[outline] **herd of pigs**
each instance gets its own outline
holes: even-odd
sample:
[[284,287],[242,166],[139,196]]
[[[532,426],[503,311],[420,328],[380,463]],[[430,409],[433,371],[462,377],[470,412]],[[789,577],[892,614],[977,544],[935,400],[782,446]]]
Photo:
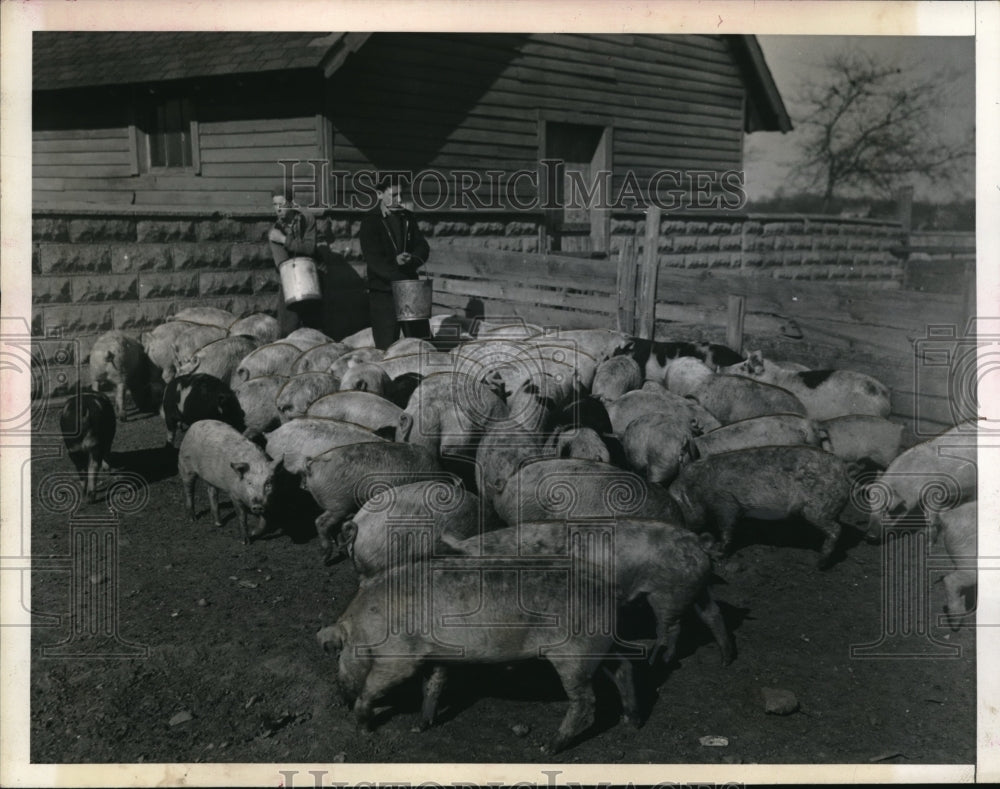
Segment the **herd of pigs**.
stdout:
[[[631,653],[609,628],[574,615],[599,612],[598,598],[620,608],[645,598],[656,620],[656,642],[643,650],[648,659],[672,660],[684,614],[691,608],[708,628],[727,664],[736,654],[709,584],[745,519],[796,521],[821,533],[820,570],[838,561],[842,511],[862,501],[870,513],[866,537],[879,542],[886,527],[921,513],[956,565],[945,581],[950,622],[968,613],[977,576],[965,560],[975,555],[976,503],[975,431],[965,424],[901,453],[902,425],[889,421],[890,393],[877,379],[849,370],[811,370],[707,343],[643,341],[603,329],[564,331],[435,317],[432,340],[405,338],[383,351],[373,347],[370,329],[339,341],[307,328],[280,338],[276,320],[260,313],[239,319],[219,309],[185,308],[140,339],[112,331],[95,341],[90,357],[92,391],[76,387],[61,415],[62,431],[86,492],[94,501],[97,469],[106,468],[118,418],[126,420],[125,389],[139,409],[161,411],[192,519],[197,479],[205,481],[214,523],[220,526],[219,491],[230,497],[245,543],[311,507],[325,564],[349,556],[361,585],[339,620],[316,635],[323,648],[339,653],[338,685],[362,725],[371,725],[375,704],[390,688],[419,673],[423,680],[422,727],[430,726],[452,661],[505,662],[542,655],[554,665],[571,704],[548,750],[561,751],[594,723],[593,675],[602,664],[620,694],[624,719],[638,721]],[[530,571],[484,573],[524,557],[553,558]],[[404,627],[400,623],[424,614],[428,627]],[[114,386],[114,402],[98,390]]]

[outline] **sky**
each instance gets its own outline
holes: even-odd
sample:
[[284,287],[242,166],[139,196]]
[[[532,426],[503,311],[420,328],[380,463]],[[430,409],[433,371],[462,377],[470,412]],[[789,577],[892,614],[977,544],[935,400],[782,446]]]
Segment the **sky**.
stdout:
[[[859,50],[881,59],[894,61],[905,70],[912,70],[916,76],[927,77],[942,71],[952,78],[947,105],[931,122],[941,124],[942,132],[950,137],[968,135],[974,127],[975,118],[974,59],[974,39],[970,37],[870,36],[778,36],[758,35],[758,39],[773,77],[795,125],[799,109],[795,97],[801,85],[821,72],[818,67],[828,56],[847,50]],[[786,182],[795,154],[796,129],[789,133],[759,132],[748,135],[745,154],[746,188],[750,200],[770,197]],[[915,198],[934,201],[946,201],[967,192],[973,198],[972,163],[959,189],[935,189],[933,184],[915,183]]]

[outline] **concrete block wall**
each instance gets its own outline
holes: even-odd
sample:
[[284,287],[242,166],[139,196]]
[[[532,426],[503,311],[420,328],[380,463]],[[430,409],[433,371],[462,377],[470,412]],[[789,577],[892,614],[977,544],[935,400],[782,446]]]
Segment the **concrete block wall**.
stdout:
[[[37,359],[46,365],[47,377],[67,382],[51,390],[52,395],[63,394],[79,378],[89,383],[87,359],[94,341],[107,330],[122,330],[137,337],[187,306],[216,306],[240,317],[255,312],[275,313],[280,281],[265,238],[273,222],[270,214],[250,213],[226,216],[174,212],[168,215],[125,212],[120,217],[105,212],[64,212],[40,209],[33,218],[31,335],[48,340],[35,346]],[[527,252],[538,252],[538,224],[519,215],[443,216],[421,220],[420,227],[433,248],[447,245]],[[317,218],[318,237],[364,276],[358,233],[362,215],[330,212]]]
[[[661,221],[658,249],[660,265],[664,267],[786,279],[861,281],[873,287],[899,288],[903,278],[903,263],[888,250],[901,244],[901,231],[898,223],[824,217],[747,215],[738,217],[688,218],[667,215]],[[636,236],[640,252],[645,233],[645,219],[620,217],[612,221],[612,252],[616,254],[627,236]]]

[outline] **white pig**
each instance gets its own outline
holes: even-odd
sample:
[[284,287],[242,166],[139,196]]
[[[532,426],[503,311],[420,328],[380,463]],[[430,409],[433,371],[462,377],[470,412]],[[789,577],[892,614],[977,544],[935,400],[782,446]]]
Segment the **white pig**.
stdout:
[[376,394],[363,391],[354,390],[333,392],[322,396],[309,405],[305,416],[335,419],[355,423],[373,431],[379,431],[389,428],[394,432],[403,409],[386,399]]
[[870,461],[882,468],[887,468],[900,453],[904,426],[879,417],[867,415],[848,415],[825,421],[819,424],[826,433],[830,451],[848,462],[863,461]]
[[[178,471],[184,490],[188,514],[193,521],[196,517],[194,507],[194,490],[197,479],[203,479],[207,485],[211,512],[216,526],[221,526],[218,503],[218,490],[225,491],[230,497],[236,511],[244,544],[248,544],[251,537],[261,535],[266,530],[265,511],[271,497],[275,472],[282,460],[270,461],[260,448],[227,424],[214,420],[202,420],[191,425],[180,446],[178,458]],[[248,530],[247,511],[259,516],[259,523],[252,533]]]
[[285,469],[294,475],[304,473],[306,457],[319,455],[331,448],[368,441],[373,442],[383,442],[387,440],[360,425],[339,420],[310,417],[305,417],[289,421],[267,434],[265,450],[271,458],[284,458]]
[[250,335],[235,335],[216,340],[196,351],[188,362],[178,367],[178,374],[182,375],[200,373],[211,375],[225,382],[229,382],[245,357],[257,347],[257,340]]
[[259,346],[276,341],[280,335],[280,327],[278,321],[273,317],[264,313],[255,313],[239,319],[229,326],[229,334],[234,335],[245,334],[255,337]]
[[977,572],[975,568],[977,557],[977,501],[970,501],[954,509],[934,513],[930,519],[937,543],[943,545],[954,569],[943,577],[947,598],[945,608],[952,630],[958,630],[961,619],[970,609],[966,602],[965,593],[977,585]]
[[252,378],[263,376],[290,376],[292,363],[302,352],[294,345],[283,342],[275,342],[257,348],[246,355],[238,365],[229,384],[234,388],[243,382]]
[[276,398],[276,403],[282,423],[304,415],[311,404],[320,397],[339,390],[340,381],[329,373],[317,372],[309,372],[289,377],[288,381],[279,391]]
[[109,331],[98,338],[92,347],[89,360],[92,389],[97,392],[102,384],[109,383],[115,386],[114,404],[117,416],[122,422],[127,420],[124,402],[124,392],[128,389],[139,410],[148,410],[154,407],[152,401],[150,362],[140,341],[120,331]]

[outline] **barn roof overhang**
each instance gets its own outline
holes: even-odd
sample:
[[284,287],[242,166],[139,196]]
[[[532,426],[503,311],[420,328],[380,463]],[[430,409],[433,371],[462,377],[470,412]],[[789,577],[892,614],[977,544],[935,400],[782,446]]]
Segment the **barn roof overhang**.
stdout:
[[165,81],[202,77],[306,69],[316,69],[328,77],[368,39],[369,33],[270,32],[266,33],[232,32],[37,32],[33,38],[33,89],[50,90]]
[[734,35],[728,37],[741,75],[747,90],[747,102],[745,120],[745,131],[749,133],[757,131],[776,131],[787,132],[792,130],[793,126],[756,36],[752,35]]

